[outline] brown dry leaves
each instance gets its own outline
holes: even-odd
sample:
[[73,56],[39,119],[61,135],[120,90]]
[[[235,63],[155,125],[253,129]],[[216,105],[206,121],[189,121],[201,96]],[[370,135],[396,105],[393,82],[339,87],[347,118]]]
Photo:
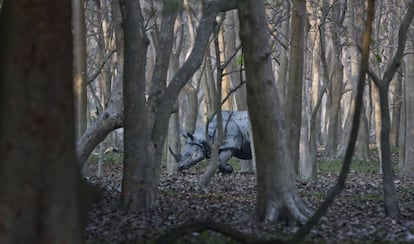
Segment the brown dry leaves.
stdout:
[[[238,174],[226,175],[219,174],[215,176],[207,189],[201,189],[198,185],[198,178],[202,173],[201,169],[197,168],[172,176],[163,173],[160,188],[161,195],[158,208],[150,213],[132,213],[119,209],[119,197],[121,164],[112,164],[105,168],[106,175],[100,179],[90,179],[94,182],[104,187],[104,199],[90,211],[89,221],[84,234],[86,240],[99,240],[107,242],[116,242],[132,240],[139,243],[151,241],[166,231],[176,226],[192,220],[203,220],[208,219],[223,223],[244,233],[267,239],[275,236],[288,239],[291,233],[297,230],[298,226],[287,226],[283,224],[271,224],[259,223],[254,220],[256,185],[255,176]],[[306,239],[310,241],[332,241],[337,242],[381,240],[414,241],[414,180],[396,180],[400,208],[400,216],[396,219],[390,219],[384,216],[382,200],[382,182],[381,175],[372,173],[367,174],[351,172],[348,178],[346,188],[330,209],[327,215]],[[304,184],[298,183],[300,193],[305,202],[314,209],[319,205],[329,188],[336,182],[337,173],[319,173],[317,182]],[[187,241],[200,234],[194,233],[194,236],[186,237]]]

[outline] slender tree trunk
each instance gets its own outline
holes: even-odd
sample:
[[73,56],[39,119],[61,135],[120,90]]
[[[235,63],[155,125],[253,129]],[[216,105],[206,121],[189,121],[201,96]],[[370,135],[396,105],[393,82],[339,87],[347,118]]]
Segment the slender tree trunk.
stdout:
[[[414,53],[413,55],[414,48],[414,44],[411,40],[409,44],[408,42],[407,54],[405,57],[405,83],[404,81],[405,88],[404,99],[405,109],[405,113],[404,119],[405,123],[404,138],[405,141],[404,154],[401,155],[403,159],[402,161],[401,176],[414,176],[414,81]],[[409,33],[414,33],[413,29],[411,29]]]
[[289,54],[290,59],[288,77],[286,104],[286,108],[285,112],[286,116],[286,125],[289,148],[292,158],[294,164],[298,167],[299,161],[299,147],[301,123],[302,103],[302,94],[304,62],[305,46],[305,26],[306,4],[306,0],[292,0],[291,27],[291,46]]
[[85,25],[84,6],[84,2],[79,0],[72,0],[72,14],[73,36],[74,50],[73,59],[74,86],[76,121],[76,138],[80,138],[87,126],[87,91],[86,87],[87,83],[86,78],[86,36]]
[[395,177],[394,172],[392,165],[390,145],[389,141],[390,123],[390,118],[388,96],[389,91],[388,88],[389,84],[385,84],[387,85],[379,88],[379,92],[381,104],[381,153],[382,165],[383,179],[384,201],[384,207],[386,215],[394,218],[397,217],[398,212],[398,208],[397,195],[394,182]]
[[[179,68],[179,59],[182,49],[183,43],[184,31],[182,25],[182,19],[180,15],[180,18],[177,18],[174,29],[177,34],[178,38],[175,39],[173,50],[170,57],[170,61],[168,73],[168,80],[170,80],[174,73],[176,73]],[[168,133],[168,146],[176,153],[181,152],[180,137],[180,127],[179,110],[178,101],[176,101],[176,110],[171,115],[169,120]],[[175,174],[177,170],[177,162],[173,154],[171,154],[170,150],[167,150],[167,172],[171,174]]]
[[[247,83],[247,98],[257,161],[257,172],[258,190],[256,210],[258,218],[263,221],[276,221],[280,219],[306,221],[309,213],[297,193],[295,183],[295,171],[286,142],[287,142],[284,126],[281,106],[272,71],[271,54],[265,20],[265,13],[263,1],[239,1],[238,9],[240,24],[240,36],[245,56]],[[254,37],[251,33],[255,33]]]
[[391,147],[398,148],[400,145],[399,141],[400,141],[399,135],[400,135],[401,112],[402,108],[402,77],[400,73],[397,73],[395,78],[391,84],[393,92],[392,109],[390,139]]
[[[370,74],[379,90],[381,111],[381,144],[383,180],[384,194],[384,203],[386,215],[395,218],[398,213],[398,205],[397,196],[394,183],[394,175],[391,158],[391,153],[389,137],[390,131],[390,118],[388,97],[389,87],[391,81],[401,62],[404,52],[407,37],[406,33],[407,33],[414,15],[414,1],[410,1],[408,5],[407,11],[403,18],[399,29],[397,50],[390,64],[384,74],[382,80],[375,74],[371,72]],[[407,154],[407,147],[406,152]]]
[[[212,111],[207,111],[207,114],[209,114],[208,121],[212,119],[213,115],[216,114],[217,126],[217,136],[212,144],[209,145],[211,149],[211,157],[209,166],[204,174],[200,177],[199,183],[201,187],[206,187],[210,182],[210,181],[215,174],[217,170],[219,164],[220,158],[219,159],[220,146],[223,141],[224,133],[222,111],[222,96],[223,92],[222,88],[223,80],[223,75],[224,69],[222,65],[222,60],[221,47],[219,38],[220,38],[219,29],[214,34],[214,41],[216,65],[216,88],[213,95],[215,103]],[[206,138],[208,133],[208,122],[206,125]]]
[[[402,101],[402,77],[401,72],[403,72],[400,66],[400,68],[396,75],[391,82],[391,86],[390,88],[392,95],[391,106],[392,112],[391,121],[390,142],[392,147],[396,148],[399,147],[400,124]],[[389,37],[388,43],[389,47],[386,54],[388,58],[394,54],[395,50],[394,46],[396,45],[397,35],[397,30],[393,26],[398,17],[403,14],[400,8],[395,8],[395,12],[389,16],[387,24],[389,32],[388,39]],[[388,2],[388,7],[389,9],[393,8],[392,3]],[[390,65],[392,60],[388,59],[388,65]]]
[[[228,73],[229,70],[227,66],[223,68],[223,75],[224,73],[222,80],[222,91],[221,98],[225,98],[229,95],[230,97],[223,102],[225,103],[222,103],[222,109],[225,110],[233,110],[233,96],[234,95],[230,94],[231,89],[231,85],[230,76]],[[231,57],[226,56],[226,51],[227,47],[226,46],[224,30],[224,26],[222,25],[218,34],[218,43],[220,51],[220,59],[223,63],[228,61],[226,60]]]
[[[79,139],[85,131],[87,126],[87,80],[86,75],[87,71],[86,60],[86,36],[85,25],[84,6],[84,2],[79,0],[72,0],[72,15],[73,37],[73,77],[75,105],[75,118],[76,122],[75,124],[76,138]],[[88,165],[84,164],[82,168],[82,174],[89,177],[92,173]]]
[[[318,11],[316,6],[312,6],[311,2],[307,1],[307,8],[310,15],[310,24],[311,28],[309,32],[309,41],[312,51],[311,67],[312,77],[311,86],[308,90],[305,85],[304,89],[310,91],[311,95],[308,113],[306,113],[304,109],[303,113],[301,137],[301,152],[299,172],[299,176],[301,180],[306,181],[316,178],[316,166],[317,144],[320,128],[320,114],[319,110],[320,106],[319,98],[320,94],[320,70],[321,64],[320,53],[320,43],[319,20]],[[310,114],[309,127],[308,124],[308,116],[307,114]],[[302,151],[306,153],[306,154],[302,156]]]
[[[236,55],[228,64],[227,68],[230,78],[232,90],[238,87],[236,91],[234,91],[235,105],[236,110],[243,111],[247,111],[246,90],[246,85],[241,85],[243,81],[243,77],[242,64],[238,65],[237,59],[241,55],[239,50]],[[226,18],[224,23],[226,28],[225,34],[226,46],[225,53],[226,51],[226,57],[232,57],[237,49],[238,41],[237,35],[238,31],[238,26],[237,11],[228,11],[226,14]],[[254,172],[254,165],[253,160],[240,160],[240,173],[250,173]],[[252,144],[250,148],[254,148]]]
[[[339,17],[340,10],[339,2],[335,2],[336,6],[332,7],[331,13],[336,21],[325,24],[326,36],[324,31],[321,34],[321,41],[325,42],[327,46],[321,45],[323,50],[327,50],[325,54],[327,55],[326,60],[328,62],[324,62],[325,70],[328,71],[328,76],[330,81],[328,87],[328,99],[329,103],[327,108],[328,120],[326,151],[327,156],[331,158],[336,156],[337,150],[338,140],[339,135],[338,130],[340,126],[339,112],[342,95],[343,73],[343,66],[340,59],[340,55],[342,51],[339,41],[338,33]],[[323,9],[326,11],[329,7],[329,1],[325,0]],[[331,46],[327,44],[331,42]],[[323,15],[328,14],[324,12]]]
[[286,99],[285,99],[287,91],[287,86],[288,74],[289,66],[288,51],[287,47],[289,47],[290,40],[289,36],[290,30],[290,23],[291,7],[290,0],[288,1],[283,1],[283,12],[284,10],[286,16],[286,20],[282,23],[281,31],[282,33],[282,37],[285,37],[283,43],[285,43],[285,47],[284,49],[282,45],[281,51],[281,55],[280,66],[278,70],[278,74],[277,87],[278,90],[281,103],[284,105],[286,104]]
[[73,55],[71,1],[24,0],[5,1],[0,14],[0,87],[0,148],[0,165],[1,169],[0,174],[0,224],[1,228],[0,243],[81,243],[82,239],[79,210],[80,204],[80,168],[76,161],[74,150],[74,125],[73,72],[72,67]]

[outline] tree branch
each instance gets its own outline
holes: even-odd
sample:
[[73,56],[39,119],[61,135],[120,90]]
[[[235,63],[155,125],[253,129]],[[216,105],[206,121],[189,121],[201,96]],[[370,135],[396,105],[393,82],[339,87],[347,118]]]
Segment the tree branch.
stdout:
[[243,81],[235,87],[231,89],[224,99],[222,100],[221,105],[223,105],[232,94],[233,93],[235,92],[247,82],[245,81]]
[[404,17],[401,24],[399,29],[398,40],[398,45],[396,53],[394,56],[393,60],[386,71],[385,71],[383,79],[383,83],[388,85],[391,81],[396,71],[400,65],[403,54],[405,48],[405,44],[407,37],[407,32],[414,15],[414,0],[412,0],[408,3],[408,7],[407,12]]
[[116,49],[113,49],[104,59],[100,66],[94,74],[89,77],[88,78],[87,84],[89,85],[92,82],[96,79],[101,72],[101,71],[107,62],[116,51]]
[[181,89],[185,85],[202,63],[205,51],[212,33],[213,34],[217,13],[227,11],[236,8],[238,2],[234,0],[229,1],[225,0],[216,0],[214,1],[209,1],[205,8],[202,16],[200,22],[194,46],[189,56],[181,68],[177,72],[171,80],[164,94],[160,100],[160,103],[158,107],[157,118],[152,133],[152,137],[154,141],[158,141],[160,137],[163,138],[165,133],[167,130],[168,123],[163,122],[168,120],[170,114],[173,109],[173,106]]
[[379,87],[381,83],[381,80],[379,76],[377,76],[375,72],[370,68],[368,70],[368,74],[371,78],[377,87]]
[[157,239],[155,243],[159,244],[166,243],[172,243],[178,239],[188,234],[195,232],[201,232],[205,231],[210,230],[217,232],[231,238],[239,243],[284,243],[285,241],[279,239],[265,240],[254,237],[231,228],[221,223],[216,222],[209,220],[202,221],[190,221],[168,231]]

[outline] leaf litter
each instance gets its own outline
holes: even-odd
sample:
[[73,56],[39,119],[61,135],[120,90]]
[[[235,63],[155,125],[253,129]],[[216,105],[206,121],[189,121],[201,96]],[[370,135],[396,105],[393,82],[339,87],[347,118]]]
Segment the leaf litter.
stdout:
[[[230,175],[216,174],[207,188],[200,188],[198,184],[199,177],[203,174],[203,168],[196,167],[174,175],[168,175],[163,168],[159,187],[160,191],[158,206],[155,210],[145,213],[130,213],[119,206],[122,165],[112,163],[104,166],[104,175],[100,178],[91,177],[89,181],[102,187],[103,191],[103,199],[92,207],[89,213],[88,222],[84,232],[84,240],[91,242],[118,243],[122,242],[149,243],[167,231],[179,225],[197,220],[211,220],[225,225],[246,234],[255,236],[262,239],[268,239],[274,237],[288,239],[300,226],[288,225],[281,223],[260,223],[254,218],[256,190],[256,182],[255,175],[235,173]],[[382,198],[382,175],[373,172],[365,173],[351,171],[348,176],[346,187],[330,208],[327,214],[305,239],[309,241],[338,242],[397,241],[414,241],[414,179],[396,179],[396,187],[399,199],[400,215],[395,219],[391,219],[385,216]],[[311,209],[315,209],[320,205],[331,186],[335,184],[338,174],[330,172],[318,172],[318,178],[315,182],[297,183],[299,193],[304,201]],[[204,233],[195,233],[182,239],[191,242],[195,242]],[[217,233],[208,232],[207,235],[217,235]]]

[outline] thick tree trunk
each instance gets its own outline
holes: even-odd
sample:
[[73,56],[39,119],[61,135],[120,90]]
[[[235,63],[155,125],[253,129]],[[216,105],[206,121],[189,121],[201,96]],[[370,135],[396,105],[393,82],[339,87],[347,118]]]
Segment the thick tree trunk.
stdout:
[[148,40],[145,33],[144,21],[139,2],[132,0],[125,0],[125,9],[124,32],[125,40],[124,83],[123,91],[124,97],[124,155],[121,202],[123,207],[131,211],[143,211],[151,209],[155,207],[158,192],[154,177],[155,167],[151,157],[154,152],[153,144],[150,141],[150,135],[147,118],[148,111],[146,107],[145,90],[145,82],[146,60]]
[[82,233],[80,225],[79,208],[80,171],[74,154],[74,116],[72,66],[73,51],[71,20],[71,1],[23,0],[6,1],[0,14],[0,66],[2,70],[0,74],[0,142],[0,180],[0,224],[1,228],[0,243],[81,243]]
[[[240,24],[240,36],[245,55],[247,84],[247,99],[253,134],[257,163],[257,172],[258,190],[256,210],[258,218],[263,221],[275,221],[279,219],[306,221],[309,213],[297,193],[295,183],[295,172],[287,145],[287,140],[284,128],[282,110],[272,71],[271,56],[271,50],[269,45],[265,17],[264,2],[260,1],[248,0],[250,1],[239,1],[238,9]],[[251,33],[255,33],[254,37]]]

